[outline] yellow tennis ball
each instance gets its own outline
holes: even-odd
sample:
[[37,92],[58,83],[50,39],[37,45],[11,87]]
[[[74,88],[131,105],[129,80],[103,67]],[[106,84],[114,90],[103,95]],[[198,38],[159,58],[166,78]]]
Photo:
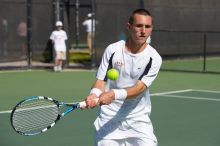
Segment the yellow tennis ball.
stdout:
[[109,71],[108,69],[107,75],[108,79],[113,80],[117,80],[119,76],[119,72],[115,69],[110,69]]

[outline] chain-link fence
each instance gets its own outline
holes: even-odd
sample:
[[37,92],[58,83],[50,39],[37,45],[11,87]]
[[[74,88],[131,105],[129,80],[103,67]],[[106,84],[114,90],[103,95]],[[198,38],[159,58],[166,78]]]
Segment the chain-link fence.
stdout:
[[[177,70],[207,72],[220,72],[220,68],[218,64],[220,63],[220,44],[218,40],[220,33],[220,21],[219,17],[220,13],[218,6],[220,6],[220,2],[215,0],[203,1],[192,1],[176,0],[176,1],[162,0],[155,1],[147,0],[65,0],[0,0],[0,42],[1,46],[0,51],[0,68],[19,67],[29,68],[40,67],[53,67],[53,47],[49,39],[49,37],[54,27],[55,22],[58,18],[63,21],[65,29],[68,35],[68,39],[67,43],[68,53],[67,67],[91,67],[91,65],[99,66],[102,54],[107,45],[111,43],[122,39],[126,39],[126,24],[131,13],[134,9],[146,7],[153,15],[154,29],[152,36],[152,44],[162,56],[164,61],[162,69],[167,70]],[[88,13],[92,13],[95,24],[95,35],[93,39],[93,44],[91,53],[86,42],[86,33],[85,28],[82,24]]]
[[0,0],[0,15],[2,16],[1,25],[1,34],[5,33],[4,34],[4,39],[1,39],[1,44],[3,44],[3,47],[1,47],[0,62],[2,68],[11,68],[9,67],[16,68],[27,68],[30,62],[29,57],[31,57],[31,63],[38,62],[44,62],[46,58],[44,55],[49,46],[48,43],[48,39],[53,27],[53,11],[51,2],[48,0],[43,1],[35,0],[31,3],[27,0]]
[[163,64],[162,69],[165,70],[182,71],[207,72],[211,72],[215,73],[220,72],[220,68],[218,64],[220,63],[220,48],[219,50],[220,43],[217,38],[220,37],[220,32],[214,31],[182,31],[160,30],[154,30],[152,38],[153,42],[152,43],[155,48],[159,48],[159,52],[163,57]]

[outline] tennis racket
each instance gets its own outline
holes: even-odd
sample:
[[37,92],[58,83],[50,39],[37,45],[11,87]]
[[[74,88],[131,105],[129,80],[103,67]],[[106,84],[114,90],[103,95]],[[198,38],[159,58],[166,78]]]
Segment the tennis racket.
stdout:
[[[62,117],[66,115],[72,111],[76,109],[84,108],[86,105],[85,101],[81,102],[68,104],[63,102],[59,102],[51,98],[42,96],[33,96],[33,97],[20,101],[13,109],[11,113],[10,121],[13,128],[16,132],[22,135],[29,136],[36,135],[45,132],[49,129],[53,127],[61,118]],[[98,101],[98,99],[95,100]]]

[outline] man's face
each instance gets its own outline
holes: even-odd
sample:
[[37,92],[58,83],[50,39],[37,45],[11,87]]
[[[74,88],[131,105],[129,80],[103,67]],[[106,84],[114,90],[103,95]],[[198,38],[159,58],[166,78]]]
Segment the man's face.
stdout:
[[62,26],[57,26],[57,30],[61,30],[62,28]]
[[153,26],[152,23],[152,17],[150,16],[146,16],[138,14],[136,14],[135,13],[134,18],[133,24],[128,23],[127,26],[129,33],[130,31],[131,38],[133,41],[134,42],[138,45],[140,45],[146,42],[146,40],[151,34]]

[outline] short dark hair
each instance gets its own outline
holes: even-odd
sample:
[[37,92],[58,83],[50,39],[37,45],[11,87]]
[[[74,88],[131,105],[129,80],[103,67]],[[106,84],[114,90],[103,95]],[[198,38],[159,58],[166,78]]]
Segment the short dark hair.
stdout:
[[148,10],[144,9],[137,9],[133,11],[129,19],[129,23],[132,24],[133,24],[134,19],[134,15],[137,14],[143,15],[146,16],[151,16],[150,12]]

